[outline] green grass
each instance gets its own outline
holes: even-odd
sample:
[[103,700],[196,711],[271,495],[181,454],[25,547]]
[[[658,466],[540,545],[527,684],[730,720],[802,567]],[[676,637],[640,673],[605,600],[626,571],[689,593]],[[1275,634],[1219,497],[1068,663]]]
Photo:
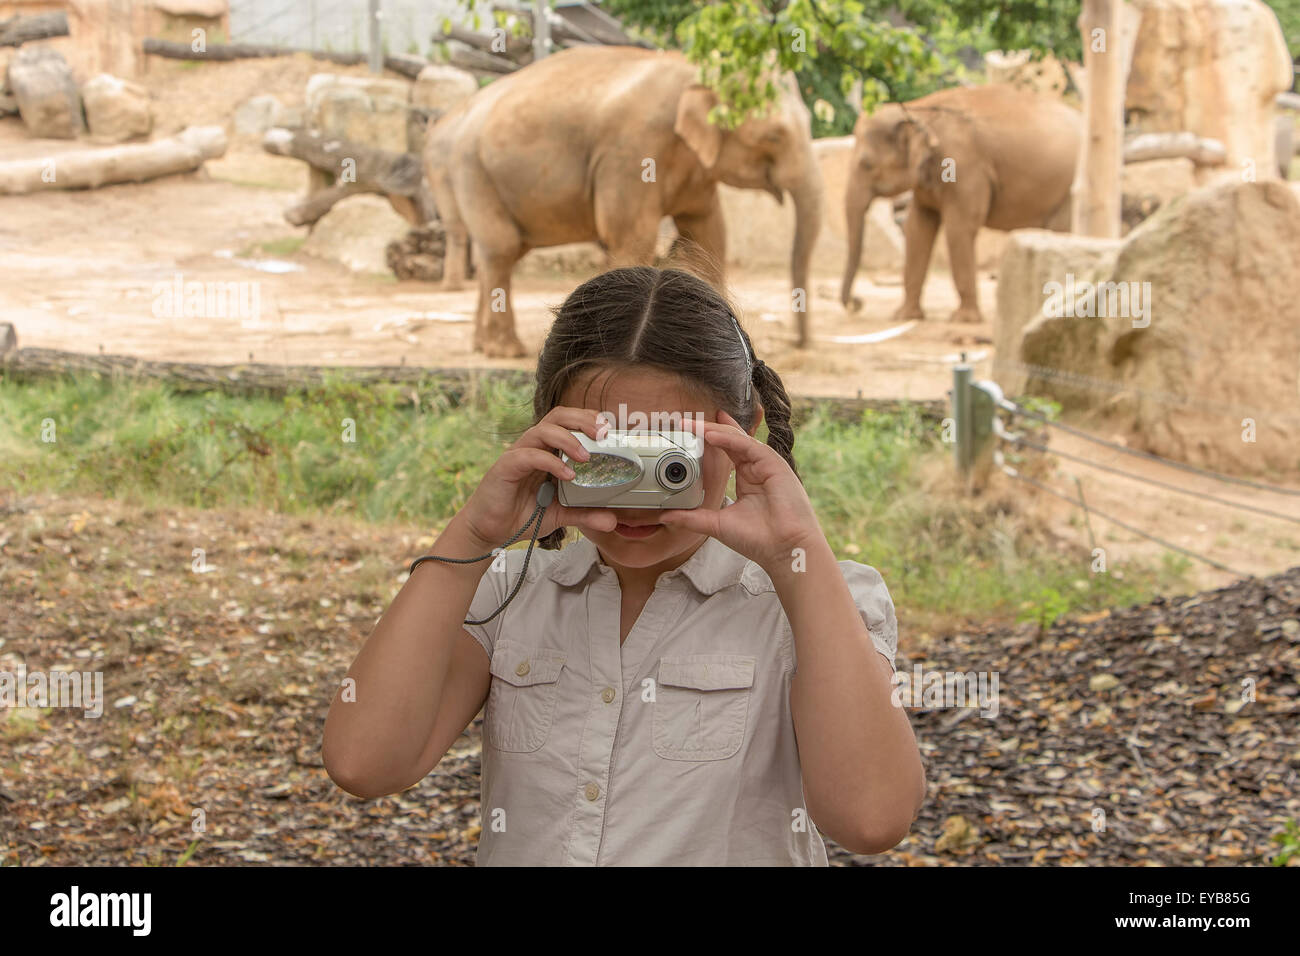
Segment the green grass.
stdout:
[[[288,236],[251,244],[240,251],[239,256],[244,259],[261,255],[276,256],[289,256],[299,251],[306,240],[306,236]],[[265,184],[241,183],[245,185],[268,185]],[[268,188],[281,188],[271,184]]]
[[[0,381],[0,484],[22,492],[101,494],[151,505],[167,503],[210,508],[252,506],[288,513],[347,515],[371,521],[440,525],[464,505],[486,467],[531,419],[529,390],[493,384],[455,407],[434,388],[335,384],[282,399],[236,397],[221,393],[179,394],[162,386],[81,378],[26,384]],[[795,446],[801,474],[835,553],[879,568],[899,605],[915,620],[931,615],[974,619],[1010,615],[1050,620],[1062,613],[1132,603],[1180,583],[1187,566],[1170,562],[1159,568],[1126,567],[1092,575],[1088,548],[1066,551],[1023,517],[1015,488],[971,498],[959,492],[951,474],[951,448],[940,443],[938,429],[913,412],[893,416],[867,412],[859,422],[840,423],[822,409],[801,425]],[[40,440],[45,419],[53,420],[57,442]]]

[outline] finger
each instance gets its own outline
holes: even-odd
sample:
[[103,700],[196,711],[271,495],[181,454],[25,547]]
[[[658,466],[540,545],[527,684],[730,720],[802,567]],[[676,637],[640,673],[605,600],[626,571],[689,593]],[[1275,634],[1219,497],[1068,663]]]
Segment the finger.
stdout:
[[576,475],[571,467],[549,451],[538,448],[519,448],[506,451],[497,462],[502,469],[501,477],[510,481],[518,481],[533,472],[540,471],[553,475],[560,480],[572,480]]
[[555,424],[571,430],[580,430],[594,439],[600,439],[609,428],[610,424],[599,411],[592,409],[581,409],[563,406],[557,406],[544,415],[540,422]]
[[513,447],[534,447],[546,450],[559,449],[580,461],[588,461],[590,454],[573,431],[558,424],[543,422],[529,429]]
[[703,434],[707,444],[719,447],[726,452],[733,462],[738,465],[747,463],[754,464],[761,462],[766,453],[776,454],[773,450],[737,428],[727,425],[717,425]]
[[718,509],[704,508],[696,509],[668,509],[659,513],[660,522],[667,526],[716,537],[718,529],[719,513]]

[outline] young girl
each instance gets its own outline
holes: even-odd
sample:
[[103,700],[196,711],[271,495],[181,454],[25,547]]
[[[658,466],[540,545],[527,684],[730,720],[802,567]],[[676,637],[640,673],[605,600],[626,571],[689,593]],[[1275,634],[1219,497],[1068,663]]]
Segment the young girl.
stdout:
[[[408,789],[430,772],[484,704],[480,865],[828,865],[819,829],[851,852],[882,853],[908,832],[926,790],[921,760],[907,716],[890,702],[897,633],[893,604],[881,576],[867,565],[835,559],[795,470],[789,401],[778,375],[758,359],[726,300],[708,284],[684,272],[641,267],[612,270],[579,286],[559,309],[538,362],[534,425],[498,459],[431,549],[440,558],[475,559],[512,540],[535,509],[541,484],[575,477],[556,451],[582,462],[589,456],[572,432],[603,438],[610,413],[676,415],[703,438],[703,505],[691,510],[575,508],[549,502],[540,527],[540,550],[511,549],[497,562],[419,562],[349,670],[356,697],[336,696],[326,722],[322,758],[333,781],[356,796],[375,797]],[[752,437],[765,415],[769,437],[766,446]],[[561,549],[566,527],[584,535]],[[724,495],[734,468],[737,500]]]

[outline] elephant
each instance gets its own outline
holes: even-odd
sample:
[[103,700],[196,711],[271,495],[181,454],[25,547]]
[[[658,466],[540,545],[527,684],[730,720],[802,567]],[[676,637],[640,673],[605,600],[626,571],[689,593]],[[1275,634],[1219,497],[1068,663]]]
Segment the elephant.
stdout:
[[466,246],[472,241],[480,295],[474,326],[474,349],[490,356],[522,356],[509,294],[512,267],[530,249],[580,241],[598,241],[614,266],[652,263],[661,219],[671,216],[681,239],[699,254],[701,271],[713,281],[721,281],[725,254],[725,228],[717,184],[765,190],[781,202],[788,191],[796,213],[791,260],[794,310],[801,345],[807,342],[808,270],[821,222],[823,184],[812,148],[810,115],[791,76],[776,76],[777,105],[727,131],[708,121],[717,95],[696,81],[697,69],[679,53],[630,47],[581,46],[556,53],[489,84],[437,120],[427,132],[421,161],[448,239],[443,289],[462,288]]
[[903,229],[905,242],[904,302],[893,315],[895,321],[924,318],[921,295],[939,225],[946,234],[951,270],[960,302],[950,321],[981,322],[976,283],[974,244],[981,226],[1001,230],[1031,227],[1069,230],[1072,184],[1085,126],[1079,113],[1057,99],[1001,84],[943,90],[906,103],[892,103],[859,117],[854,130],[854,149],[845,195],[849,247],[840,298],[845,308],[857,308],[851,291],[861,257],[865,215],[872,199],[913,192]]

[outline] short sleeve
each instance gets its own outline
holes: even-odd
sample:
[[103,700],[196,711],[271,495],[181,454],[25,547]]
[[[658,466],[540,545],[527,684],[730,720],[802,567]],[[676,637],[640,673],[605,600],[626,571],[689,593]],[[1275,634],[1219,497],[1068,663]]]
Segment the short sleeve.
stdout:
[[[468,620],[481,620],[488,617],[501,605],[509,591],[510,583],[514,581],[519,571],[518,557],[520,553],[516,551],[505,551],[503,562],[501,554],[494,558],[482,575],[467,614]],[[485,624],[465,624],[463,628],[481,644],[490,660],[505,613],[503,612]]]
[[[854,602],[877,651],[885,657],[896,672],[895,662],[898,638],[896,616],[892,600],[881,574],[870,566],[844,559],[838,563]],[[797,671],[797,659],[792,632],[787,618],[782,636],[783,654],[789,661],[788,673],[793,674]]]
[[882,576],[876,569],[858,562],[846,560],[838,562],[855,604],[877,650],[889,661],[891,668],[895,668],[898,639],[897,621],[893,602]]

